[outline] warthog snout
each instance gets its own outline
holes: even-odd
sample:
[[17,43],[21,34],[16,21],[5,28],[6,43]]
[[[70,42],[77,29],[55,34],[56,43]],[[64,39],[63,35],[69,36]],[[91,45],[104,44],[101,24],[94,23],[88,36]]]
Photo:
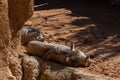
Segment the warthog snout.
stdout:
[[90,66],[91,63],[90,56],[87,56],[85,60],[85,62],[84,66],[86,67]]
[[68,62],[73,66],[78,67],[82,66],[86,67],[90,66],[91,61],[90,63],[90,57],[86,55],[86,54],[76,49],[75,50],[74,43],[71,47],[71,53],[67,59]]
[[72,57],[70,61],[71,61],[72,66],[78,67],[82,66],[80,67],[86,67],[90,66],[91,63],[90,58],[89,56],[83,57],[76,55],[78,56]]

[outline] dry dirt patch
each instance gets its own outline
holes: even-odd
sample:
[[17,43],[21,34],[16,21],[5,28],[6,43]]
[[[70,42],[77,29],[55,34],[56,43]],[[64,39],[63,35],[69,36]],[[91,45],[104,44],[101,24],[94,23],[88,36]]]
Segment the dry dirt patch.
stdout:
[[74,42],[75,43],[77,48],[81,50],[87,54],[90,54],[92,59],[95,61],[90,67],[84,68],[80,68],[80,70],[82,70],[90,72],[94,74],[98,74],[112,77],[118,79],[120,78],[120,33],[119,35],[120,27],[120,12],[118,9],[119,6],[112,6],[104,4],[103,5],[92,3],[77,3],[73,2],[67,3],[62,4],[64,3],[62,1],[50,2],[47,1],[35,6],[35,12],[31,19],[29,20],[31,25],[31,23],[35,26],[40,28],[40,29],[43,33],[48,35],[48,37],[47,41],[56,43],[63,44],[70,46],[70,42]]

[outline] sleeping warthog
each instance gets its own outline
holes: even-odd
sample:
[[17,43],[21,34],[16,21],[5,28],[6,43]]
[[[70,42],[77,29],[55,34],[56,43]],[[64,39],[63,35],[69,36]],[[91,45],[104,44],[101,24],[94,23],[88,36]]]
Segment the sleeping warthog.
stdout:
[[74,45],[71,46],[71,48],[67,46],[56,44],[49,43],[45,42],[35,41],[31,41],[28,43],[28,47],[27,50],[29,54],[34,55],[40,56],[42,58],[51,60],[67,65],[76,67],[83,66],[89,66],[90,64],[89,58],[82,52],[74,48]]

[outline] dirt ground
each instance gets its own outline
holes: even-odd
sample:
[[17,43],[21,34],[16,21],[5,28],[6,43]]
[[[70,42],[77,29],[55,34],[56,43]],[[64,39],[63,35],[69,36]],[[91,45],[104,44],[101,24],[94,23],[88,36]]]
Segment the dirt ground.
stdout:
[[35,11],[33,16],[32,17],[26,24],[27,25],[32,25],[40,28],[41,31],[48,36],[47,41],[66,45],[70,46],[70,42],[74,42],[77,48],[84,52],[84,53],[89,54],[91,55],[91,59],[94,60],[94,64],[93,62],[90,67],[82,68],[79,69],[85,71],[95,74],[97,74],[105,76],[109,76],[115,78],[116,80],[120,80],[120,6],[113,6],[104,2],[98,0],[98,2],[93,2],[93,0],[90,2],[89,0],[83,1],[79,0],[75,2],[76,1],[68,0],[57,0],[54,1],[50,0],[40,0],[42,1],[36,3],[35,7]]

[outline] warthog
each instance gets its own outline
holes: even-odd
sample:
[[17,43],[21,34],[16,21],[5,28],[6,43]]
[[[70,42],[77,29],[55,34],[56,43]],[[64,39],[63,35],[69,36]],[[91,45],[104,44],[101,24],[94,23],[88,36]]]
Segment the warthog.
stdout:
[[51,60],[67,65],[76,67],[83,66],[89,66],[90,64],[89,57],[87,56],[82,52],[74,48],[74,45],[71,46],[71,48],[67,46],[56,44],[44,42],[36,41],[31,41],[29,42],[27,48],[28,46],[27,50],[29,54],[39,56],[44,59]]
[[21,36],[21,40],[22,44],[25,44],[32,40],[42,40],[43,38],[42,32],[38,29],[37,28],[33,28],[26,26],[24,26],[20,31]]

